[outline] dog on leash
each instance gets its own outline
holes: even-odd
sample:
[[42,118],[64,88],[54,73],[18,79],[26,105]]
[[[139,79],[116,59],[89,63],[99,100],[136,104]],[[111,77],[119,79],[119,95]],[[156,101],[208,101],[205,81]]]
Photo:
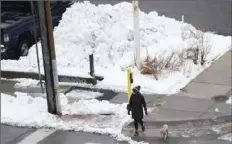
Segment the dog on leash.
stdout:
[[160,132],[161,136],[162,135],[164,140],[166,141],[168,137],[168,126],[169,125],[165,124],[161,127]]

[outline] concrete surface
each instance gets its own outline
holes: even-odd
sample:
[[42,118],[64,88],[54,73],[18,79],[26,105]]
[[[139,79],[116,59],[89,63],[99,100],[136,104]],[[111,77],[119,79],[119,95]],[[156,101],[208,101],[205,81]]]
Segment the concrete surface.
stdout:
[[1,144],[15,144],[17,143],[26,137],[31,133],[32,133],[37,129],[29,128],[25,128],[17,127],[9,126],[1,124]]
[[[94,144],[92,143],[99,144],[117,144],[114,139],[108,136],[79,132],[69,131],[55,131],[55,132],[50,135],[49,135],[42,140],[37,143],[40,144]],[[36,131],[34,130],[35,129],[14,127],[1,124],[1,144],[17,144],[24,139],[26,139]],[[185,138],[175,137],[175,136],[174,132],[173,132],[167,143],[172,144],[230,144],[230,142],[219,140],[217,139],[218,135],[212,135],[197,137]],[[155,137],[151,135],[148,137],[144,137],[142,133],[140,132],[141,136],[133,137],[131,138],[137,141],[143,141],[148,142],[151,144],[164,144],[164,141],[159,137]],[[118,144],[128,144],[125,142],[118,142]],[[148,128],[148,133],[151,134],[150,130]]]
[[[119,92],[121,93],[119,93],[111,99],[109,101],[112,103],[127,103],[128,101],[128,97],[127,93]],[[153,107],[153,101],[159,98],[160,97],[165,96],[163,95],[148,95],[144,94],[144,96],[146,100],[147,106],[149,107]]]
[[144,141],[149,143],[150,144],[230,144],[230,142],[218,140],[217,139],[215,136],[203,136],[205,137],[189,138],[184,139],[176,138],[168,138],[170,139],[166,142],[164,142],[161,138],[147,137],[133,137],[132,139],[136,140],[137,141]]
[[78,132],[59,131],[58,131],[57,131],[50,136],[39,142],[38,144],[78,144],[92,143],[107,144],[116,144],[116,141],[112,138],[108,136],[97,135],[88,133]]
[[231,95],[231,84],[232,80],[231,71],[232,67],[231,54],[231,50],[214,62],[213,63],[210,67],[199,75],[191,82],[184,88],[186,90],[179,92],[181,93],[175,94],[178,95],[192,97],[204,99],[212,99],[212,97],[217,96],[221,96],[225,95],[227,96]]

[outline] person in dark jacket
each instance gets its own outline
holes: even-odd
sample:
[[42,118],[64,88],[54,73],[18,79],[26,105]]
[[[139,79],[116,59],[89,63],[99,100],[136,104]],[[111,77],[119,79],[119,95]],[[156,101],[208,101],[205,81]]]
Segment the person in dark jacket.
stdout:
[[[147,114],[147,109],[146,102],[144,96],[140,93],[140,89],[141,87],[139,86],[137,86],[132,89],[132,93],[131,97],[129,101],[129,104],[127,105],[128,115],[130,115],[130,110],[132,113],[132,118],[134,119],[135,135],[136,137],[138,134],[138,124],[139,122],[142,128],[142,131],[146,130],[145,129],[143,122],[143,115],[144,115],[143,113],[145,111],[146,116]],[[143,107],[144,109],[144,110],[143,112]]]

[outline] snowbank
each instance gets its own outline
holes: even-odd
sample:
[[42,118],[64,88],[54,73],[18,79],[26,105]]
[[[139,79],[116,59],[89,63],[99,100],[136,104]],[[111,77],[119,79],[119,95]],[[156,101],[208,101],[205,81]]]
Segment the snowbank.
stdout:
[[[102,96],[103,94],[99,92],[90,91],[82,90],[73,90],[65,95],[68,97],[69,97],[77,99],[87,100],[92,99],[96,99],[98,97]],[[31,88],[40,87],[40,81],[38,80],[23,78],[19,78],[15,79],[10,79],[16,81],[17,83],[13,86],[16,88],[22,89],[27,88]],[[61,86],[63,85],[59,83],[60,87]],[[41,82],[45,83],[44,81]],[[67,86],[67,83],[66,84]]]
[[103,96],[103,93],[90,91],[80,90],[73,90],[65,95],[68,97],[76,98],[79,99],[83,99],[87,100],[90,99],[94,99],[98,97]]
[[230,134],[226,134],[218,138],[219,139],[227,141],[232,142],[232,133],[228,133]]
[[[121,134],[122,127],[126,124],[131,121],[131,117],[127,115],[126,104],[112,104],[107,101],[87,100],[81,100],[78,102],[71,104],[67,104],[67,98],[63,95],[61,95],[62,112],[64,116],[60,117],[47,113],[47,106],[46,99],[39,97],[33,98],[28,95],[24,93],[20,93],[16,92],[17,97],[10,96],[2,93],[1,96],[1,123],[6,124],[21,126],[35,127],[40,128],[52,128],[64,130],[71,130],[89,132],[93,132],[97,133],[110,135],[114,137],[118,140],[125,140],[131,143],[136,143],[129,138]],[[104,114],[106,113],[114,114],[110,116],[100,115],[97,114]]]
[[[207,62],[206,66],[193,65],[192,61],[186,61],[182,69],[178,72],[174,72],[160,77],[158,81],[151,76],[142,75],[134,66],[133,53],[133,19],[132,4],[125,2],[120,3],[113,6],[109,5],[101,5],[97,6],[93,5],[88,2],[83,3],[75,3],[64,13],[61,21],[58,27],[55,28],[54,33],[56,51],[57,59],[58,73],[63,75],[82,76],[88,76],[89,68],[88,56],[90,53],[94,53],[95,67],[97,73],[104,76],[104,80],[96,86],[100,88],[108,88],[126,91],[127,82],[125,69],[129,66],[133,67],[134,77],[135,77],[134,84],[143,86],[141,91],[164,94],[171,94],[177,92],[194,78],[201,72],[211,64]],[[157,55],[167,56],[173,52],[179,52],[186,48],[191,44],[190,41],[183,41],[181,35],[183,31],[183,26],[188,26],[195,30],[192,26],[163,16],[159,16],[155,11],[148,14],[140,12],[140,25],[141,47],[141,55],[142,59],[146,58],[148,53],[151,57]],[[34,45],[30,51],[28,57],[22,58],[18,61],[5,60],[1,61],[2,66],[2,70],[6,70],[30,72],[37,72],[36,50]],[[212,45],[211,52],[207,59],[210,62],[217,57],[217,58],[223,54],[231,48],[231,37],[226,37],[208,33],[205,35],[210,37],[209,43]],[[40,61],[42,61],[41,45],[39,42],[39,53]],[[41,67],[43,73],[43,63],[41,62]]]
[[40,84],[38,80],[23,78],[16,78],[18,79],[13,79],[13,80],[18,82],[13,86],[16,88],[21,88],[34,87],[38,86]]
[[232,96],[230,96],[228,100],[227,99],[226,104],[232,105]]

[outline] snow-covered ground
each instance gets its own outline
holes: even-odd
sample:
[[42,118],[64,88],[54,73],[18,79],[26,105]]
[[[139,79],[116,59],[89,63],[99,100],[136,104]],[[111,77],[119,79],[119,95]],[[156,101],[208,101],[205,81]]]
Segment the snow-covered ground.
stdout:
[[16,88],[24,88],[31,87],[35,87],[39,85],[39,81],[37,80],[32,79],[20,78],[16,78],[18,79],[13,79],[13,80],[18,82],[13,86]]
[[98,97],[103,96],[103,94],[99,92],[88,91],[82,90],[73,90],[65,95],[68,97],[71,97],[79,99],[87,99],[85,100],[90,99],[94,99]]
[[231,105],[232,105],[232,96],[230,96],[228,100],[227,99],[226,104]]
[[[132,141],[131,138],[125,136],[121,134],[122,127],[129,122],[131,122],[131,116],[127,115],[126,104],[112,104],[107,101],[87,100],[81,100],[72,104],[68,104],[67,99],[64,95],[61,95],[62,116],[61,117],[50,114],[47,111],[47,104],[46,99],[40,97],[34,98],[25,93],[16,92],[17,97],[10,96],[2,93],[1,96],[1,123],[19,126],[24,126],[41,128],[51,128],[65,130],[71,130],[89,132],[93,132],[97,133],[110,135],[118,140],[125,140],[132,144],[136,144],[136,142]],[[103,115],[100,114],[113,114],[109,116]]]
[[[87,100],[92,99],[96,99],[98,97],[102,96],[103,94],[99,92],[90,91],[82,90],[73,90],[65,95],[68,97],[74,98],[77,99],[84,99],[82,100],[86,99]],[[26,88],[31,87],[31,88],[40,87],[40,83],[39,83],[40,81],[32,79],[22,78],[16,78],[18,79],[13,79],[11,80],[18,82],[13,86],[16,88],[22,89]],[[43,81],[42,81],[43,83],[45,82]],[[61,83],[60,85],[62,85]]]
[[232,142],[232,133],[228,133],[230,134],[226,134],[218,138],[219,139],[227,141]]
[[[194,78],[201,72],[210,65],[213,59],[218,58],[226,52],[231,49],[231,38],[210,33],[207,33],[203,36],[209,38],[208,44],[212,45],[211,50],[207,59],[208,63],[204,66],[198,65],[194,65],[192,61],[186,60],[180,71],[161,75],[159,80],[155,80],[153,76],[142,75],[134,66],[133,53],[133,19],[132,4],[125,2],[120,3],[113,6],[109,5],[101,5],[97,6],[93,5],[88,2],[82,3],[75,3],[65,12],[59,26],[55,28],[54,33],[58,71],[59,74],[76,76],[83,76],[88,77],[89,67],[88,56],[90,53],[94,53],[95,65],[96,73],[104,76],[104,80],[98,83],[97,87],[102,88],[107,88],[126,91],[127,80],[126,69],[129,66],[133,68],[134,78],[134,85],[142,85],[142,92],[148,92],[166,94],[171,94],[177,92]],[[190,27],[193,31],[197,30],[190,25],[163,16],[159,16],[155,11],[147,14],[140,11],[140,21],[141,57],[143,60],[147,57],[147,53],[150,57],[161,55],[165,57],[174,52],[180,52],[184,49],[191,47],[191,38],[187,40],[183,40],[182,35],[184,32],[183,27]],[[37,72],[36,49],[33,45],[28,56],[20,59],[19,61],[3,60],[1,62],[2,70],[6,70],[30,72]],[[39,53],[40,61],[42,61],[41,45],[39,42]],[[41,67],[43,73],[43,63],[41,62]]]

